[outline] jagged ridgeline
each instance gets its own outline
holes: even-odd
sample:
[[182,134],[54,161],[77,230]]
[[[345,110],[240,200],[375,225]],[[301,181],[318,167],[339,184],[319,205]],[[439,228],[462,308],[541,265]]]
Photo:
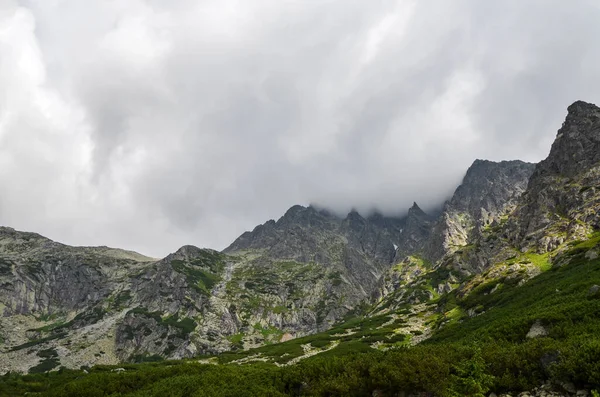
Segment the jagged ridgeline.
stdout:
[[[343,218],[314,207],[293,206],[277,221],[271,220],[240,237],[222,252],[187,246],[160,260],[117,249],[63,246],[36,234],[0,227],[0,371],[36,372],[96,365],[91,375],[113,368],[106,365],[188,358],[184,361],[126,367],[127,371],[165,372],[145,382],[150,385],[171,371],[205,371],[208,380],[213,372],[197,362],[221,363],[221,378],[244,376],[265,389],[252,395],[391,395],[400,391],[458,395],[478,395],[469,385],[485,391],[529,390],[552,378],[565,394],[570,387],[600,388],[600,348],[596,338],[600,333],[600,261],[600,108],[584,102],[573,103],[547,158],[540,163],[475,161],[454,194],[437,214],[427,214],[415,203],[403,217],[389,217],[376,213],[366,217],[354,211]],[[69,395],[63,387],[55,395]],[[255,365],[231,367],[224,363]],[[362,353],[359,365],[355,356],[346,355]],[[199,383],[196,390],[208,387]]]

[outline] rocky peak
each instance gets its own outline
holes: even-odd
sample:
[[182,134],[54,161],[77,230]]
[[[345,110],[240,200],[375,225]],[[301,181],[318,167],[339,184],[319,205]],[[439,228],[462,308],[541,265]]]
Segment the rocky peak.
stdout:
[[39,247],[45,245],[60,245],[40,235],[35,233],[18,231],[9,227],[0,227],[0,251],[6,250],[11,251],[18,251],[21,249],[31,249],[35,247]]
[[290,207],[283,216],[283,218],[291,218],[296,217],[307,211],[310,207],[305,207],[301,205],[295,205],[291,207]]
[[600,227],[600,108],[592,104],[581,101],[577,101],[570,106],[565,120],[558,132],[548,157],[539,163],[530,179],[526,193],[518,210],[511,219],[510,226],[512,243],[524,249],[535,248],[539,251],[552,251],[568,240],[585,239],[590,232]]
[[577,101],[568,107],[568,114],[562,126],[558,132],[547,159],[541,162],[536,172],[541,175],[560,175],[571,177],[590,168],[600,162],[600,109],[595,105],[581,101]]
[[496,162],[485,160],[475,160],[466,173],[462,183],[456,190],[453,196],[446,204],[443,212],[434,226],[431,236],[425,245],[425,256],[434,263],[444,256],[457,250],[476,238],[484,227],[500,220],[504,216],[515,208],[518,200],[527,187],[528,181],[535,168],[534,164],[518,161],[506,161]]
[[366,227],[367,220],[360,215],[357,211],[353,209],[347,215],[343,222],[343,224],[347,226],[350,230],[354,230],[355,232],[359,232]]
[[467,171],[462,183],[456,190],[452,198],[447,205],[447,210],[457,211],[469,213],[476,220],[482,217],[482,210],[488,213],[496,213],[503,212],[507,203],[522,194],[535,167],[535,164],[518,161],[506,161],[496,162],[485,160],[476,160]]
[[425,213],[418,205],[415,201],[412,206],[408,211],[398,245],[396,257],[396,261],[400,261],[406,256],[415,254],[420,252],[423,248],[430,235],[433,224],[434,218]]
[[431,220],[429,215],[424,212],[418,205],[415,201],[408,211],[407,222],[409,222],[409,220],[426,221],[427,221]]

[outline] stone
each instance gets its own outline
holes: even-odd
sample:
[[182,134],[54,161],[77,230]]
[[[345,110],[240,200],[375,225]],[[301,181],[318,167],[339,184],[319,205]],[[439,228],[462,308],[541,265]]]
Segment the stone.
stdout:
[[599,256],[599,254],[597,250],[589,250],[585,255],[586,259],[593,260],[597,259]]
[[573,394],[575,394],[577,391],[573,383],[569,382],[563,382],[562,384],[561,382],[561,387],[567,392]]
[[286,334],[283,334],[280,340],[280,342],[285,342],[294,339],[294,337],[293,335],[289,333],[284,333]]
[[538,319],[531,327],[529,331],[526,336],[528,338],[534,338],[546,336],[549,334]]
[[600,298],[600,286],[598,285],[594,285],[588,290],[587,297],[590,299],[595,299]]

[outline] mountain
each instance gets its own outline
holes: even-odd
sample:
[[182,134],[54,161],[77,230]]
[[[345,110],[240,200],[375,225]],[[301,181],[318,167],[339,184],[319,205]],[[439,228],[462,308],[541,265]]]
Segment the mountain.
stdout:
[[[508,366],[520,349],[540,362],[564,363],[564,376],[571,382],[580,382],[568,368],[581,368],[571,349],[599,328],[591,315],[597,308],[594,286],[600,284],[598,269],[600,217],[600,108],[578,101],[568,108],[568,114],[547,159],[536,165],[517,161],[475,161],[440,214],[427,214],[415,203],[403,217],[390,217],[377,213],[366,217],[353,210],[344,218],[314,207],[292,206],[278,221],[271,220],[240,236],[223,252],[187,246],[160,260],[119,249],[65,246],[35,234],[0,227],[0,371],[42,372],[60,366],[75,368],[92,365],[216,355],[211,362],[249,363],[255,361],[289,365],[315,355],[325,357],[356,352],[390,351],[388,357],[410,357],[423,372],[432,370],[409,353],[396,352],[396,348],[411,346],[431,363],[441,356],[448,360],[448,373],[458,374],[448,351],[467,360],[475,356],[469,341],[478,340],[505,362],[488,363],[501,390],[530,387],[532,382],[558,376],[541,363],[529,372],[524,383],[501,374],[524,369]],[[430,384],[425,381],[400,390],[424,390]],[[549,337],[540,341],[526,336],[533,330]],[[302,380],[317,386],[321,380]]]
[[[403,219],[383,217],[377,213],[366,219],[355,211],[350,212],[343,220],[326,211],[320,211],[312,207],[293,206],[277,222],[270,221],[241,236],[223,252],[243,259],[233,272],[232,281],[239,288],[230,299],[243,305],[258,302],[261,307],[269,306],[280,307],[281,321],[277,326],[295,336],[327,328],[370,296],[383,272],[391,265],[404,221]],[[273,286],[265,289],[264,284],[268,279]],[[304,315],[302,319],[295,317],[299,310]]]
[[3,316],[0,320],[0,335],[5,353],[0,361],[0,369],[25,371],[39,362],[38,351],[51,345],[58,349],[61,364],[70,367],[92,364],[107,364],[156,357],[180,358],[272,343],[326,329],[365,302],[375,289],[379,278],[391,265],[405,220],[375,214],[366,218],[353,211],[344,219],[311,207],[293,206],[278,222],[270,221],[241,236],[222,253],[186,245],[160,261],[134,253],[106,248],[84,248],[61,245],[39,235],[0,228],[0,299]]
[[525,190],[529,179],[536,165],[519,161],[503,161],[498,163],[484,160],[476,160],[468,170],[461,185],[457,188],[453,196],[445,205],[442,215],[432,231],[431,236],[424,249],[424,254],[432,263],[440,260],[443,256],[466,246],[471,242],[479,238],[484,228],[499,222],[515,209],[517,201]]
[[4,369],[26,370],[40,361],[36,351],[51,344],[60,347],[60,364],[72,367],[91,364],[106,364],[157,357],[180,358],[252,347],[299,337],[327,329],[353,312],[359,312],[380,293],[382,281],[393,266],[407,256],[420,252],[431,238],[437,218],[426,214],[415,203],[404,217],[387,217],[377,213],[364,217],[354,210],[344,218],[314,207],[293,206],[277,221],[271,220],[236,239],[223,253],[187,246],[160,260],[116,249],[68,247],[35,234],[2,228],[2,265],[0,299],[4,316],[0,321],[3,330],[18,328],[23,331],[15,333],[2,332],[6,354],[0,363]]

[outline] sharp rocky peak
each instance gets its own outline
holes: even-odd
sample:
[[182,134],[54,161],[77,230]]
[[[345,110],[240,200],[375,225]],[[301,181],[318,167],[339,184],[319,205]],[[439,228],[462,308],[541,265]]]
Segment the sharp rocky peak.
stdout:
[[541,162],[536,172],[536,177],[551,174],[571,177],[590,168],[600,162],[600,109],[595,105],[581,101],[577,101],[568,107],[568,113],[562,126],[559,130],[548,157]]
[[531,178],[521,204],[510,221],[510,231],[511,241],[523,249],[535,248],[540,252],[555,250],[566,241],[586,238],[589,233],[600,228],[600,170],[600,109],[595,105],[581,101],[577,101],[568,107],[568,114],[557,134],[548,157],[537,165]]
[[408,212],[408,217],[414,217],[421,218],[428,217],[428,215],[420,208],[416,202],[414,202]]

